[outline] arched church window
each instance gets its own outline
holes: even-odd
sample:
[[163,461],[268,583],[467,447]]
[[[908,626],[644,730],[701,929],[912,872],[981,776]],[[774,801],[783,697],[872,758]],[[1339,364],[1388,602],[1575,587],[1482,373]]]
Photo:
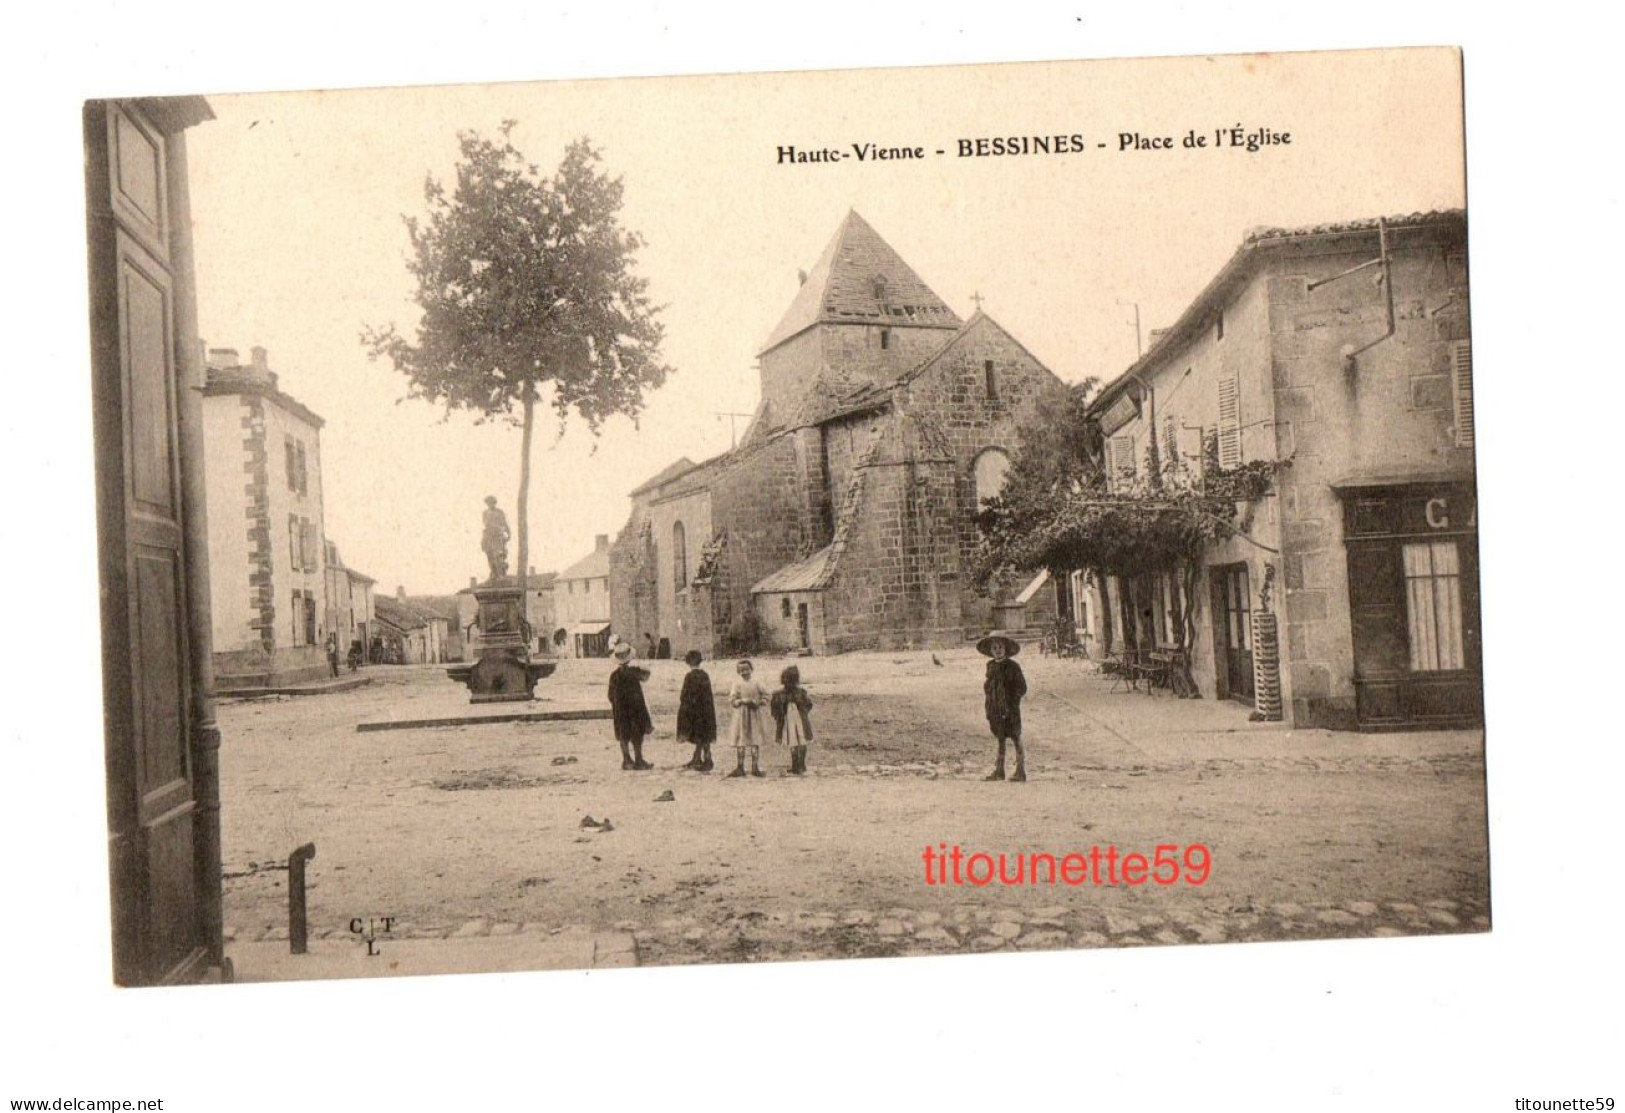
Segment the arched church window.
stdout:
[[998,496],[1003,490],[1010,465],[1010,456],[1001,448],[988,448],[977,456],[974,465],[974,481],[978,509],[988,500]]
[[673,525],[673,554],[674,584],[679,592],[686,590],[689,580],[687,562],[686,531],[683,523],[679,521]]

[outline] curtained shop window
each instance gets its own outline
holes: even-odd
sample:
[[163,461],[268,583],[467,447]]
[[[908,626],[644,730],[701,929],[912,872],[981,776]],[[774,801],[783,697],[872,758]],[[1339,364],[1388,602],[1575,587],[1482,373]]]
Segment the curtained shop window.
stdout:
[[1420,672],[1464,669],[1463,631],[1460,564],[1458,546],[1455,541],[1431,541],[1403,545],[1403,558],[1406,581],[1411,670]]

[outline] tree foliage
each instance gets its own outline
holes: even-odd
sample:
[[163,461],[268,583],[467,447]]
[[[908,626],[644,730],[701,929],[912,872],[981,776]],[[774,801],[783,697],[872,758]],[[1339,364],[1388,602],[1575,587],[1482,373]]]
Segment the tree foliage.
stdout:
[[412,245],[407,265],[417,284],[415,299],[422,313],[411,340],[392,325],[365,330],[363,340],[373,358],[386,358],[410,379],[410,395],[481,415],[519,421],[543,383],[551,383],[550,403],[562,423],[573,409],[595,433],[611,414],[638,416],[647,391],[658,387],[670,372],[658,355],[664,333],[644,280],[633,272],[634,257],[644,240],[620,225],[623,183],[599,170],[600,156],[585,137],[571,143],[552,178],[543,177],[510,142],[511,119],[494,140],[469,131],[459,135],[461,156],[451,188],[430,177],[424,187],[426,217],[404,217]]
[[[1245,533],[1251,518],[1246,505],[1270,492],[1273,474],[1282,464],[1272,461],[1251,462],[1232,469],[1219,468],[1211,437],[1204,440],[1204,462],[1199,472],[1183,457],[1162,461],[1155,469],[1151,452],[1132,478],[1124,475],[1109,483],[1101,460],[1099,432],[1078,407],[1063,414],[1041,407],[1031,427],[1022,431],[1022,449],[1015,456],[1001,497],[989,501],[981,515],[982,539],[975,574],[980,585],[1043,568],[1058,576],[1077,569],[1127,577],[1199,564],[1204,548],[1217,541]],[[1044,428],[1058,422],[1069,426],[1064,430]]]

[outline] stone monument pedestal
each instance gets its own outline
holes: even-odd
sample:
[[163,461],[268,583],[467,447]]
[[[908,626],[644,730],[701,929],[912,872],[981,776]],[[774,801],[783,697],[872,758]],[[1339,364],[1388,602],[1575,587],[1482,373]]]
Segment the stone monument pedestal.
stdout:
[[473,662],[453,666],[447,670],[452,679],[466,683],[470,690],[472,703],[532,701],[536,682],[554,673],[556,662],[531,660],[527,624],[524,619],[523,595],[516,582],[504,577],[502,581],[491,581],[472,590],[478,604],[478,658]]

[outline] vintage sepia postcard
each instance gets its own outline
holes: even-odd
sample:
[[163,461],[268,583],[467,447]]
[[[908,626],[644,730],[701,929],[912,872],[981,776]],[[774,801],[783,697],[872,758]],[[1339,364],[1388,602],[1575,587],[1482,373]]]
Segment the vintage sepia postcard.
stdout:
[[114,975],[118,983],[238,982],[1487,932],[1490,918],[1461,56],[1436,48],[90,101],[84,111]]

